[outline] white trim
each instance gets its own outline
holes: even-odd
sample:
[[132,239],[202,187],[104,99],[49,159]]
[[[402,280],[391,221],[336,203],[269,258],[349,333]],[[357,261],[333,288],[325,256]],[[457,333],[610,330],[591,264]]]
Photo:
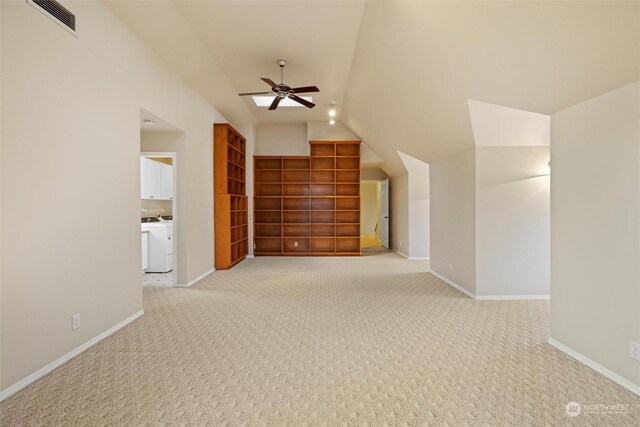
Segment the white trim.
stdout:
[[400,251],[396,249],[393,249],[393,251],[405,258],[408,259],[409,259],[408,255],[407,255]]
[[563,352],[616,383],[624,387],[634,393],[640,396],[640,385],[635,384],[628,380],[613,372],[594,361],[570,348],[550,337],[548,339],[548,344]]
[[430,257],[408,257],[409,260],[430,260]]
[[254,255],[253,254],[250,254],[246,255],[246,258],[254,258]]
[[141,310],[131,316],[115,325],[64,355],[48,364],[40,369],[5,389],[0,392],[0,401],[4,400],[47,374],[100,341],[122,328],[144,314],[144,310]]
[[477,300],[549,300],[551,295],[476,295],[475,298]]
[[475,295],[470,291],[464,288],[456,283],[445,277],[431,270],[430,273],[446,283],[456,289],[473,299],[475,299]]
[[204,273],[190,281],[186,284],[177,284],[176,287],[186,288],[190,287],[194,284],[203,279],[214,272],[216,268],[212,268],[212,269]]

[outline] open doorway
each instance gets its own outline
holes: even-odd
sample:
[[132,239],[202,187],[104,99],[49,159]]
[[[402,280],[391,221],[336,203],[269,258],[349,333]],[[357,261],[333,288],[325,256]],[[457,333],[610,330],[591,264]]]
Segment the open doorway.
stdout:
[[142,109],[141,118],[140,180],[142,278],[143,286],[175,286],[179,283],[178,268],[178,241],[177,237],[178,223],[178,153],[174,151],[159,151],[165,148],[157,145],[167,140],[180,139],[182,132]]
[[143,285],[175,286],[177,282],[176,275],[175,255],[177,251],[174,229],[175,195],[176,191],[175,180],[176,153],[155,153],[141,152],[141,220]]
[[361,180],[361,251],[366,252],[388,251],[389,243],[389,214],[388,191],[388,179],[383,180]]

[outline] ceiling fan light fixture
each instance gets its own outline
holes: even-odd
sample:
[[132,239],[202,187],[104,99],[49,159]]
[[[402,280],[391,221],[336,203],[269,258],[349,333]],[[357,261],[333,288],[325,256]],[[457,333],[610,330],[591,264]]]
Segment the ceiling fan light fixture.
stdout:
[[337,113],[336,108],[334,103],[331,103],[330,106],[328,113],[331,118],[335,117]]

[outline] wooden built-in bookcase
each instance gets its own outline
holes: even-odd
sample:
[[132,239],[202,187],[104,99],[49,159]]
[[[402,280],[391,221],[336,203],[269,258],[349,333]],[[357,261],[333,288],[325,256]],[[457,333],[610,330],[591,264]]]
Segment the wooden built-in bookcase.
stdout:
[[227,269],[244,259],[248,252],[249,245],[248,234],[248,211],[246,191],[246,140],[230,124],[214,124],[214,210],[215,238],[215,269]]
[[254,255],[360,255],[360,141],[310,141],[311,156],[254,156]]

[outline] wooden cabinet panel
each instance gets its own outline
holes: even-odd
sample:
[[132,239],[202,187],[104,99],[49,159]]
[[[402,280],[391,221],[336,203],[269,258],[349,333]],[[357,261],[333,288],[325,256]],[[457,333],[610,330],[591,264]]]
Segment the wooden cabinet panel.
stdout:
[[288,183],[308,183],[310,179],[310,170],[283,170],[283,182]]
[[310,174],[310,179],[312,183],[333,183],[335,178],[335,171],[316,170],[312,170]]
[[306,158],[283,158],[283,169],[293,169],[310,170],[310,160],[307,156]]
[[335,144],[331,143],[317,143],[311,145],[310,154],[311,152],[311,157],[318,156],[335,156]]
[[283,210],[310,210],[311,200],[308,198],[284,198],[283,201]]
[[359,142],[311,141],[311,157],[291,156],[255,156],[254,161],[254,246],[256,255],[359,255],[360,245],[360,175]]
[[335,232],[335,225],[331,224],[312,224],[311,227],[311,235],[316,237],[321,236],[334,236]]
[[330,238],[318,237],[311,237],[311,245],[310,252],[335,252],[335,238],[331,237]]
[[309,252],[309,238],[307,237],[304,238],[300,237],[295,237],[291,238],[283,238],[283,252]]
[[360,210],[360,197],[355,198],[337,198],[335,204],[336,202],[336,210]]
[[307,237],[311,235],[311,230],[310,225],[302,224],[288,224],[282,226],[283,231],[282,235],[285,237],[298,236],[307,236]]
[[335,210],[335,199],[333,198],[312,198],[311,201],[311,209],[314,210]]
[[227,269],[244,259],[248,252],[249,245],[248,234],[248,203],[246,195],[246,143],[244,139],[234,128],[227,124],[214,124],[214,156],[213,160],[214,168],[214,197],[215,265],[216,269]]
[[311,184],[311,195],[314,196],[334,196],[335,194],[335,185],[333,184]]

